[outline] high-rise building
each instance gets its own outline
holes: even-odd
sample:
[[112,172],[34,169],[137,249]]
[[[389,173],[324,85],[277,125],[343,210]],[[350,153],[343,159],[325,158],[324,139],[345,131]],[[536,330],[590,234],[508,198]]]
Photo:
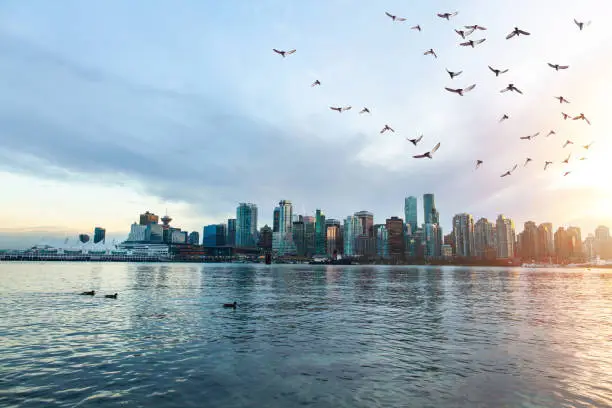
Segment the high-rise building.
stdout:
[[127,239],[127,242],[145,242],[146,240],[146,231],[147,227],[148,226],[135,223],[134,222],[131,226],[130,232]]
[[547,257],[554,256],[555,253],[554,248],[554,234],[553,227],[552,223],[541,223],[538,227],[538,235],[539,257],[546,259]]
[[422,237],[421,241],[423,256],[426,258],[437,258],[441,256],[441,251],[442,243],[440,238],[441,236],[441,227],[438,226],[438,224],[430,223],[423,225],[423,229],[417,231],[421,231]]
[[315,232],[316,224],[316,220],[314,216],[303,216],[302,220],[304,224],[304,233],[305,249],[305,253],[307,257],[311,257],[315,255],[316,237],[316,230]]
[[226,228],[225,224],[217,224],[213,225],[209,225],[204,227],[203,232],[203,246],[208,247],[218,247],[226,245]]
[[148,225],[152,223],[153,223],[157,224],[159,221],[159,217],[153,213],[147,211],[143,214],[140,214],[140,225]]
[[504,259],[509,259],[514,257],[515,238],[515,233],[514,222],[510,219],[501,214],[500,214],[496,221],[497,245],[497,258]]
[[190,232],[188,238],[188,243],[192,245],[199,245],[200,241],[199,232],[195,231]]
[[153,243],[164,243],[164,230],[162,225],[154,223],[146,225],[145,236],[146,241]]
[[481,218],[475,223],[474,232],[474,244],[475,256],[480,259],[492,259],[496,258],[496,245],[495,228],[493,224],[489,222],[487,218]]
[[253,248],[256,246],[257,238],[257,224],[258,214],[257,205],[250,203],[240,203],[236,211],[236,247],[241,248]]
[[608,227],[599,225],[595,230],[595,239],[597,240],[604,241],[610,239],[610,230]]
[[344,255],[353,257],[358,255],[356,248],[357,237],[358,237],[361,231],[361,227],[359,219],[355,216],[348,216],[344,221]]
[[326,227],[325,216],[320,209],[317,209],[315,214],[315,255],[326,255]]
[[280,218],[280,207],[275,207],[273,213],[273,226],[272,231],[275,232],[279,232]]
[[608,227],[604,226],[598,226],[595,231],[594,250],[596,255],[605,260],[612,259],[612,240],[610,236],[610,231]]
[[596,237],[591,234],[589,234],[585,240],[583,246],[584,251],[584,255],[585,255],[587,260],[592,260],[596,258]]
[[94,232],[94,241],[93,239],[94,244],[101,242],[105,243],[105,229],[100,227],[95,227]]
[[423,194],[424,217],[424,224],[429,224],[438,223],[434,221],[434,215],[436,211],[435,204],[434,194]]
[[559,227],[554,235],[555,247],[555,251],[557,262],[561,262],[569,259],[571,253],[573,248],[570,240],[568,236],[567,232],[564,227]]
[[583,256],[582,242],[581,235],[581,229],[578,227],[573,227],[571,226],[567,228],[567,232],[572,244],[572,251],[571,256],[575,258],[579,258]]
[[257,246],[261,249],[266,251],[270,251],[272,248],[273,235],[272,228],[271,228],[266,224],[265,226],[261,228],[259,235],[259,238]]
[[519,254],[522,259],[530,261],[534,261],[538,260],[541,256],[541,250],[539,246],[539,233],[538,228],[535,222],[531,221],[524,222],[524,230],[519,235],[520,254]]
[[273,234],[273,250],[280,256],[295,254],[298,253],[293,240],[292,230],[293,228],[292,220],[293,210],[291,201],[287,200],[281,200],[279,203],[279,231]]
[[235,218],[231,218],[227,220],[227,230],[226,245],[234,247],[236,246],[236,220]]
[[333,256],[335,252],[337,253],[343,254],[343,248],[341,224],[340,221],[333,219],[328,219],[325,221],[326,227],[326,251],[329,256]]
[[388,254],[390,258],[396,261],[404,260],[405,247],[404,236],[404,223],[402,219],[398,217],[393,217],[386,219],[385,225],[388,236]]
[[475,247],[475,241],[474,220],[472,215],[465,213],[458,214],[453,217],[453,232],[455,244],[456,254],[459,257],[463,257],[468,258],[476,256]]
[[373,213],[366,211],[355,212],[354,217],[357,221],[358,225],[358,235],[356,236],[355,249],[356,254],[365,257],[369,257],[374,256],[376,252],[375,245],[375,240],[373,226],[374,224]]
[[410,226],[411,234],[417,230],[418,224],[417,197],[410,196],[405,198],[404,212],[405,216],[405,223]]
[[385,224],[375,224],[374,228],[376,240],[376,255],[378,258],[387,259],[389,258],[389,251],[388,232],[387,228]]
[[292,232],[293,240],[296,247],[297,255],[302,256],[306,256],[306,246],[305,231],[305,227],[302,216],[299,216],[297,221],[293,221]]

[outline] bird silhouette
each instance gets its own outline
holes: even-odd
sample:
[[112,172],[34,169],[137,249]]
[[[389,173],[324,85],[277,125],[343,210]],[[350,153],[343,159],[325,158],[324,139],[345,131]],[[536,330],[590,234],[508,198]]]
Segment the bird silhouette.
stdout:
[[416,26],[411,27],[411,29],[418,30],[420,33],[422,30],[422,29],[420,25],[416,25]]
[[589,26],[591,23],[591,21],[586,22],[578,22],[575,18],[574,21],[576,25],[577,25],[581,32],[585,26]]
[[426,158],[432,159],[433,154],[439,149],[441,143],[439,141],[432,150],[423,154],[413,156],[413,158],[423,158],[428,157]]
[[437,55],[433,49],[430,49],[426,51],[425,50],[424,55],[433,55],[436,59],[437,57]]
[[538,136],[540,132],[538,132],[532,135],[524,136],[520,137],[520,139],[525,140],[529,140],[534,139]]
[[415,146],[423,139],[423,135],[420,135],[418,138],[414,139],[412,139],[406,138],[406,140],[410,142]]
[[471,46],[472,48],[476,47],[474,46],[480,44],[485,41],[486,41],[486,38],[482,38],[484,39],[474,40],[469,40],[459,44],[462,46]]
[[505,73],[509,71],[509,69],[502,70],[498,69],[495,69],[490,66],[488,66],[490,70],[494,73],[495,73],[496,77],[497,77],[501,74]]
[[311,87],[318,86],[316,85],[321,85],[321,82],[319,80],[315,80],[311,85]]
[[473,84],[465,88],[452,89],[452,88],[445,87],[446,90],[450,92],[456,93],[461,96],[463,96],[463,94],[472,90],[476,87],[476,84]]
[[561,112],[563,119],[566,120],[569,118],[571,118],[571,115],[567,114],[563,112]]
[[522,94],[522,91],[521,91],[513,85],[515,84],[510,83],[508,86],[500,91],[502,93],[509,91],[514,91],[520,93],[518,94]]
[[518,27],[514,27],[513,31],[505,37],[507,38],[505,39],[509,39],[515,36],[526,35],[530,35],[530,33],[520,29]]
[[515,164],[512,169],[507,171],[500,176],[501,178],[509,176],[517,169],[518,166],[519,165]]
[[571,172],[572,171],[568,171],[563,174],[564,177],[570,174]]
[[406,21],[406,18],[400,17],[395,16],[397,15],[393,15],[387,12],[384,13],[394,21],[399,21],[401,22]]
[[474,32],[473,28],[472,30],[459,30],[455,29],[454,31],[463,39],[464,39],[468,36],[472,34]]
[[451,79],[453,79],[455,77],[460,75],[463,71],[455,72],[450,71],[446,68],[447,73],[450,75]]
[[504,114],[499,121],[500,123],[505,120],[509,119],[509,116],[506,114]]
[[564,65],[554,64],[548,63],[548,65],[552,68],[553,68],[557,71],[561,70],[560,69],[564,70],[569,68],[569,65]]
[[550,130],[546,136],[547,137],[549,137],[551,135],[556,135],[556,132],[554,130]]
[[473,25],[469,26],[463,26],[467,29],[478,30],[486,30],[488,29],[484,27],[479,25]]
[[528,157],[529,158],[526,158],[524,165],[525,168],[527,164],[532,161],[532,159]]
[[544,171],[545,170],[546,170],[549,165],[553,164],[553,162],[551,161],[545,161]]
[[582,157],[578,160],[583,161],[588,159],[586,157]]
[[590,121],[587,119],[583,113],[579,113],[581,114],[573,118],[573,120],[577,120],[581,119],[585,121],[590,125],[591,125]]
[[366,113],[370,113],[370,110],[366,107],[365,107],[358,113],[361,114]]
[[594,142],[592,142],[586,145],[583,145],[582,147],[587,150],[589,149]]
[[554,97],[554,98],[559,100],[561,104],[563,103],[567,103],[569,104],[570,102],[562,96],[557,96],[559,97]]
[[571,157],[571,153],[570,153],[565,160],[561,161],[563,162],[561,163],[568,164]]
[[344,111],[350,110],[353,107],[349,106],[345,106],[347,107],[330,107],[330,109],[336,111],[340,113]]
[[566,141],[563,145],[562,147],[564,148],[570,144],[575,144],[570,140],[566,140]]
[[478,160],[476,161],[476,165],[475,169],[478,169],[483,163],[483,161],[482,160]]
[[380,134],[382,134],[387,131],[391,131],[391,132],[395,133],[394,129],[392,129],[389,125],[385,124],[384,128],[380,131]]
[[295,48],[289,51],[285,51],[274,49],[273,50],[273,51],[279,54],[284,58],[287,56],[285,55],[290,55],[296,52]]
[[444,19],[450,20],[450,17],[453,17],[459,14],[458,13],[456,10],[456,12],[448,13],[438,13],[437,16]]

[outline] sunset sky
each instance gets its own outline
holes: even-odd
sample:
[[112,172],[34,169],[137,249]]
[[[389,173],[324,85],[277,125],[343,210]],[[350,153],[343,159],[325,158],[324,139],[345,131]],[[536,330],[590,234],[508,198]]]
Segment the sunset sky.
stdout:
[[[280,0],[236,1],[82,1],[6,0],[0,3],[0,186],[0,245],[25,233],[39,236],[92,231],[97,225],[124,239],[131,223],[145,210],[172,215],[175,225],[191,231],[234,217],[238,202],[253,202],[259,206],[260,227],[271,222],[273,208],[281,198],[291,200],[297,213],[312,213],[320,207],[328,217],[341,219],[359,210],[374,211],[376,223],[403,212],[403,197],[434,192],[445,233],[454,214],[465,212],[494,219],[500,212],[514,219],[520,231],[525,220],[582,226],[584,237],[599,224],[612,225],[612,128],[610,116],[612,33],[604,16],[612,16],[612,2],[600,0],[428,1],[382,1],[316,0],[305,2]],[[477,23],[489,29],[471,34],[470,39],[488,39],[474,49],[458,46],[462,40],[452,29]],[[447,92],[443,87],[462,88],[474,83],[478,86],[463,97]],[[411,158],[432,148],[439,140],[441,147],[432,160]],[[504,39],[514,26],[531,32],[532,36]],[[584,113],[592,122],[562,120],[561,111],[574,115]],[[512,81],[525,95],[498,92]],[[435,13],[458,10],[459,15],[446,22]],[[340,114],[329,109],[332,105],[352,105],[354,109]],[[496,79],[486,66],[511,69]],[[284,60],[271,49],[298,50]],[[408,18],[405,23],[390,21],[384,11]],[[556,72],[546,62],[571,65],[568,70]],[[594,22],[580,32],[573,19]],[[516,163],[519,167],[511,177],[498,177]],[[404,139],[425,135],[417,148]],[[444,69],[464,72],[452,81]],[[561,94],[572,103],[560,105],[553,97]],[[534,141],[521,141],[519,137],[541,132]],[[388,123],[397,133],[378,133]],[[433,47],[439,58],[422,55]],[[485,160],[483,166],[475,172],[475,159]],[[503,123],[497,121],[506,112],[511,118]],[[373,114],[357,114],[366,105]],[[555,163],[543,172],[545,159]],[[569,165],[559,163],[571,152]],[[562,148],[567,138],[576,144]],[[323,86],[310,88],[316,78]],[[594,141],[590,151],[580,147]],[[424,31],[409,30],[418,23]],[[526,157],[534,160],[524,169]],[[552,128],[558,134],[545,137]]]

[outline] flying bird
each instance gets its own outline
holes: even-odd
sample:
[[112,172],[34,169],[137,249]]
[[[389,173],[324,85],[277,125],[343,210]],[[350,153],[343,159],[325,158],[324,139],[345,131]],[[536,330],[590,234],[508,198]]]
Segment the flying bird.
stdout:
[[522,34],[523,35],[530,35],[530,33],[523,30],[521,30],[517,27],[514,27],[514,29],[511,33],[506,36],[506,39],[509,39],[515,36],[517,36],[517,37]]
[[481,160],[477,160],[476,163],[476,167],[474,168],[478,169],[483,163],[483,161]]
[[577,25],[580,30],[581,31],[582,31],[584,26],[589,26],[591,23],[591,21],[586,22],[578,22],[575,18],[574,21],[576,25]]
[[422,30],[422,29],[420,25],[416,25],[416,26],[411,27],[411,29],[418,30],[420,33]]
[[476,25],[472,25],[470,26],[464,26],[465,28],[475,30],[486,30],[488,29],[482,26]]
[[513,168],[511,169],[513,170],[509,170],[504,173],[500,176],[500,177],[504,178],[502,177],[510,176],[517,168],[518,167],[516,163]]
[[311,85],[311,87],[318,86],[316,85],[321,85],[321,82],[319,80],[315,80]]
[[498,69],[495,69],[490,66],[488,66],[490,70],[494,73],[495,73],[496,77],[497,77],[501,74],[505,73],[509,71],[509,69],[502,70]]
[[561,104],[563,103],[567,103],[569,104],[570,102],[562,96],[557,96],[559,97],[554,97],[554,98],[559,100]]
[[563,162],[561,163],[568,164],[571,156],[571,153],[570,153],[565,160],[561,161]]
[[340,113],[344,111],[350,110],[353,107],[349,106],[345,106],[347,107],[330,107],[331,110],[338,111]]
[[415,146],[423,139],[423,135],[422,135],[415,139],[411,139],[407,138],[405,139],[410,142]]
[[563,176],[565,177],[566,176],[570,174],[571,172],[572,171],[569,171],[565,172]]
[[463,96],[463,94],[472,90],[475,88],[476,84],[473,84],[465,88],[452,89],[452,88],[445,87],[446,90],[450,92],[456,93],[461,96]]
[[548,134],[545,136],[548,137],[551,135],[556,135],[556,132],[554,130],[550,130]]
[[458,12],[448,13],[448,12],[446,13],[438,13],[437,16],[444,19],[450,20],[450,17],[454,17],[454,16],[458,15]]
[[578,160],[582,161],[588,159],[586,157],[582,157]]
[[524,136],[520,137],[520,139],[525,140],[529,140],[534,139],[538,136],[540,132],[538,132],[532,135]]
[[274,49],[273,50],[273,51],[279,54],[284,58],[287,56],[285,55],[290,55],[296,52],[296,50],[294,49],[289,51],[285,51]]
[[438,150],[440,146],[440,142],[438,142],[432,150],[423,154],[413,156],[413,158],[423,158],[428,157],[426,158],[432,159],[433,154]]
[[502,93],[509,91],[515,91],[519,93],[520,94],[522,94],[522,91],[521,91],[513,85],[515,84],[510,83],[508,86],[500,91]]
[[380,134],[382,134],[388,130],[394,133],[395,133],[394,129],[392,129],[389,125],[385,124],[384,128],[380,131]]
[[553,162],[549,161],[545,161],[544,171],[545,170],[546,170],[549,165],[553,164]]
[[433,49],[431,49],[424,52],[424,55],[433,55],[436,59],[437,57],[437,55]]
[[568,140],[566,140],[566,141],[562,147],[564,148],[570,144],[574,144],[572,141]]
[[370,113],[370,110],[366,107],[365,107],[358,113],[361,114],[366,113]]
[[394,21],[399,21],[401,22],[406,21],[406,18],[400,17],[395,16],[397,15],[393,15],[387,12],[384,13]]
[[577,120],[581,119],[585,121],[590,125],[591,125],[590,121],[587,119],[583,113],[581,113],[581,114],[573,118],[573,120]]
[[592,142],[587,145],[583,145],[582,147],[587,150],[589,149],[594,142]]
[[446,68],[447,73],[450,75],[451,79],[453,79],[455,77],[460,75],[463,71],[455,72],[450,71]]
[[567,114],[563,112],[561,112],[563,119],[566,120],[569,118],[571,118],[571,115]]
[[499,121],[500,123],[505,120],[509,119],[509,116],[506,114],[504,114]]
[[552,68],[553,68],[557,71],[559,71],[561,69],[568,69],[569,67],[569,65],[564,65],[554,64],[548,63],[548,65]]
[[474,32],[473,28],[472,30],[459,30],[455,29],[454,31],[463,39],[464,39],[468,36],[472,34]]
[[532,161],[532,159],[528,157],[529,158],[526,158],[524,165],[525,168],[527,164]]
[[459,44],[462,46],[471,46],[472,48],[476,47],[474,46],[480,44],[485,41],[486,41],[486,38],[482,38],[484,39],[474,40],[469,40]]

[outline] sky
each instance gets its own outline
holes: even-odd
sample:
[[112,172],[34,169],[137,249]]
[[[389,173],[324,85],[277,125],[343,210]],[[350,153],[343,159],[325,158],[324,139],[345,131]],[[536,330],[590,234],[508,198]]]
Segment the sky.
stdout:
[[[422,194],[434,192],[443,228],[449,232],[453,214],[465,212],[494,220],[500,212],[514,219],[520,231],[525,220],[583,227],[585,236],[600,224],[612,225],[612,185],[609,181],[612,125],[607,116],[612,83],[608,75],[612,58],[612,35],[603,16],[612,15],[612,2],[600,0],[429,1],[425,2],[324,0],[289,2],[281,0],[238,1],[84,1],[4,0],[0,10],[0,248],[31,244],[47,239],[92,232],[95,226],[104,226],[112,237],[125,240],[130,225],[145,210],[172,215],[174,225],[190,231],[234,217],[238,202],[258,204],[260,225],[271,222],[273,207],[282,199],[292,200],[295,213],[310,214],[320,207],[329,218],[341,219],[359,210],[373,211],[376,223],[403,212],[404,196],[417,195],[422,223]],[[461,38],[452,30],[473,23],[489,28],[469,37],[488,39],[474,48],[460,47]],[[439,141],[441,146],[432,159],[414,160],[412,156],[429,150]],[[443,87],[462,88],[475,83],[477,87],[463,97],[447,92]],[[576,115],[583,112],[592,122],[562,120],[561,111]],[[530,32],[532,36],[504,39],[514,26]],[[460,11],[450,22],[436,17],[436,12]],[[498,92],[512,82],[525,94]],[[384,11],[408,18],[406,22],[391,22]],[[511,70],[496,78],[486,65]],[[546,62],[571,65],[568,70],[556,72]],[[350,105],[354,109],[339,114],[328,107]],[[298,51],[283,59],[272,48]],[[581,32],[572,21],[594,21]],[[516,163],[520,167],[508,178],[499,177]],[[405,140],[425,135],[417,148]],[[561,94],[572,103],[561,105],[553,97]],[[541,135],[529,142],[518,138],[537,132]],[[451,80],[445,69],[464,73]],[[396,132],[378,133],[388,123]],[[439,58],[422,54],[433,47]],[[572,158],[567,166],[559,163],[571,152]],[[474,169],[477,158],[485,161],[479,170]],[[357,113],[366,105],[372,115]],[[555,163],[543,172],[546,159]],[[505,112],[511,119],[497,123]],[[409,28],[420,23],[422,33]],[[588,151],[579,146],[595,142]],[[562,149],[567,138],[575,143]],[[309,86],[316,78],[322,86]],[[534,160],[523,168],[527,156]],[[557,135],[544,136],[553,128]]]

